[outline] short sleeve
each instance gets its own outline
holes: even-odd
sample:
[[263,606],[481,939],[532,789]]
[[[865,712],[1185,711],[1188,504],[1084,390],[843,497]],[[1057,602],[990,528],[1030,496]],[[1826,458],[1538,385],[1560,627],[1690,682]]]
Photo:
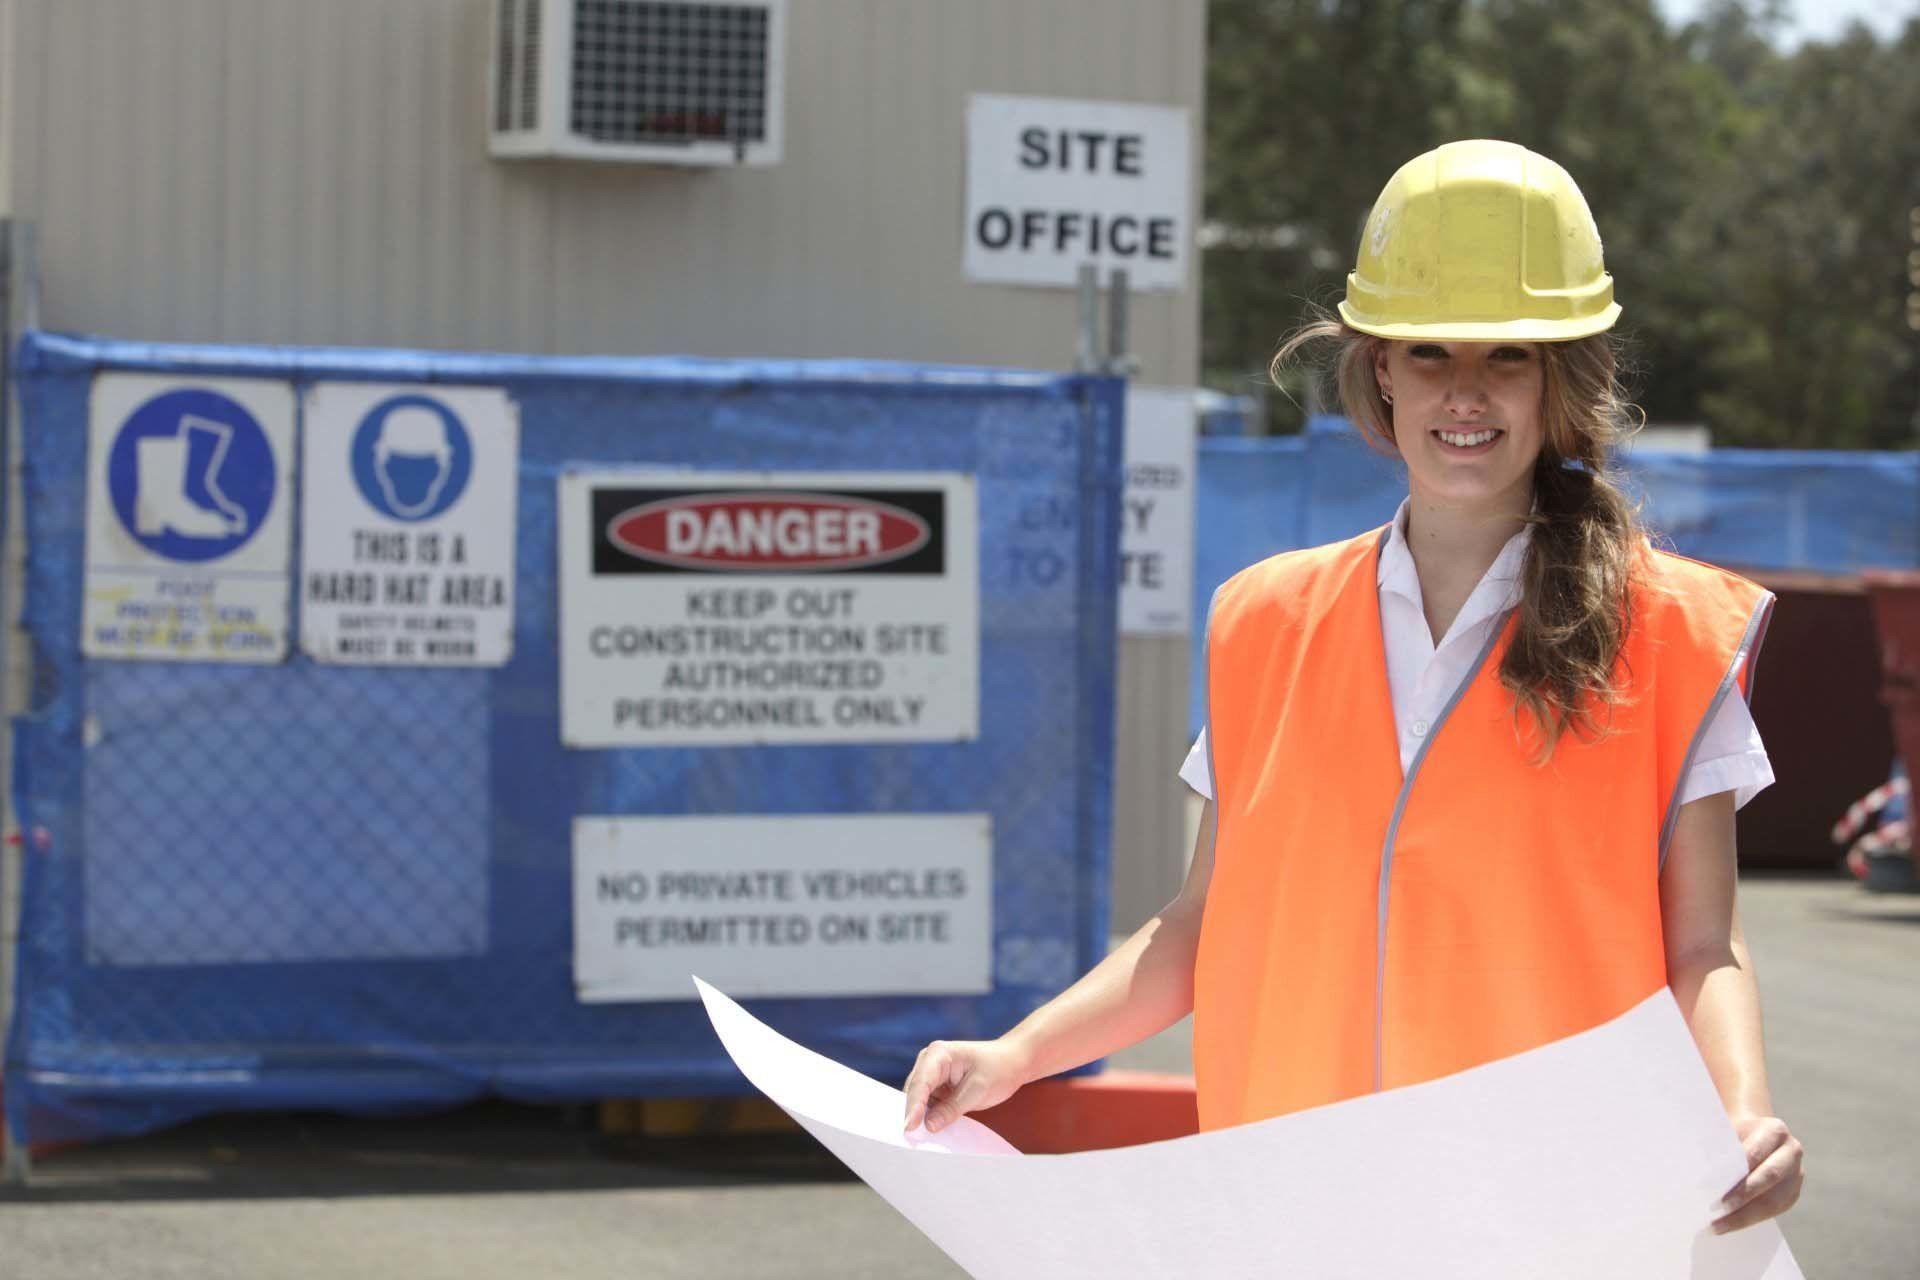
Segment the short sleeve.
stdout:
[[1207,733],[1203,728],[1178,771],[1178,776],[1193,790],[1205,799],[1213,799],[1207,750]]
[[1723,700],[1701,740],[1679,797],[1682,804],[1724,791],[1734,791],[1736,809],[1741,808],[1775,780],[1770,761],[1746,701],[1735,691]]

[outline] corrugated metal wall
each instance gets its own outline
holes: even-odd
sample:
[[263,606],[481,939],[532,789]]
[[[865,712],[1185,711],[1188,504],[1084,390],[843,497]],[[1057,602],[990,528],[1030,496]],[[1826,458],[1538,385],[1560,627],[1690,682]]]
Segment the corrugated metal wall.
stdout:
[[[1069,291],[966,284],[961,275],[966,96],[983,91],[1184,104],[1193,112],[1196,203],[1204,93],[1204,2],[1190,0],[791,0],[785,159],[775,168],[715,172],[491,159],[486,151],[489,0],[3,0],[0,49],[0,209],[39,225],[45,326],[135,338],[569,352],[678,352],[706,355],[857,356],[1063,367],[1074,354],[1074,303]],[[1185,722],[1185,642],[1141,639],[1122,642],[1115,927],[1135,926],[1179,886],[1181,739]],[[1198,253],[1186,291],[1136,297],[1131,336],[1146,382],[1189,385],[1198,375]]]
[[0,214],[12,208],[11,179],[13,168],[12,157],[16,116],[13,101],[15,90],[13,60],[15,0],[0,0]]
[[[13,209],[42,223],[49,325],[167,338],[528,350],[927,358],[1058,367],[1073,355],[1070,294],[961,281],[965,102],[971,91],[1003,91],[1202,105],[1204,6],[1191,0],[793,0],[789,32],[786,158],[775,168],[728,171],[492,160],[486,152],[488,0],[17,0]],[[1147,381],[1190,382],[1197,368],[1197,290],[1139,297],[1132,318]]]

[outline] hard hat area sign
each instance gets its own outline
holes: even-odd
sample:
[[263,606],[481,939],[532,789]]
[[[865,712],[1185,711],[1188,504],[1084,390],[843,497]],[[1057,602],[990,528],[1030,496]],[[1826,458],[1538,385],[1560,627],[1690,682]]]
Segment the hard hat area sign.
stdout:
[[499,388],[321,383],[307,394],[303,454],[302,647],[315,660],[332,663],[447,666],[500,666],[511,656],[519,428],[516,405]]
[[632,472],[566,474],[560,479],[562,740],[573,746],[702,745],[754,742],[937,741],[977,736],[979,643],[977,521],[972,477],[947,473],[720,473]]
[[95,378],[89,401],[89,478],[82,652],[90,657],[272,663],[285,657],[291,525],[286,495],[293,443],[293,395],[287,383],[246,379],[193,379],[145,374],[103,373]]

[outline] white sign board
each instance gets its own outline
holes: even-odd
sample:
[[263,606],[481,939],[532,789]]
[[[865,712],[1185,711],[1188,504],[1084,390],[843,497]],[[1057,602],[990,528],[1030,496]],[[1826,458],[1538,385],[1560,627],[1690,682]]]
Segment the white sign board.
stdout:
[[322,382],[307,393],[303,431],[302,649],[314,659],[328,663],[498,667],[509,660],[512,638],[519,426],[516,404],[499,388]]
[[574,821],[574,894],[575,982],[582,1002],[690,999],[693,972],[725,978],[729,989],[744,995],[773,996],[988,992],[991,985],[991,815],[976,814],[701,817],[579,817]]
[[102,372],[94,380],[90,395],[85,597],[81,649],[88,657],[260,663],[281,662],[287,649],[294,399],[289,383],[261,380]]
[[559,481],[561,733],[566,746],[584,747],[971,740],[978,735],[979,581],[976,487],[969,474],[921,472],[707,472],[652,470],[564,473]]
[[1190,631],[1194,545],[1194,488],[1197,416],[1193,391],[1169,388],[1130,387],[1127,395],[1124,451],[1126,479],[1121,540],[1120,629],[1124,634],[1179,635]]
[[1127,269],[1132,289],[1184,288],[1194,230],[1188,111],[1180,107],[976,94],[969,99],[965,274],[972,281],[1073,287],[1081,264]]

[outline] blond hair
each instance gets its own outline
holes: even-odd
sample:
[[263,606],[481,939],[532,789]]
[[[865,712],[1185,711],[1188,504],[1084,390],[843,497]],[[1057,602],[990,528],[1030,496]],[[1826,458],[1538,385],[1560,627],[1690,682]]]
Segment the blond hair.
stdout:
[[[1516,720],[1525,711],[1537,733],[1535,761],[1548,760],[1565,730],[1590,740],[1604,734],[1613,708],[1627,700],[1621,658],[1631,620],[1631,594],[1644,537],[1639,515],[1611,467],[1612,450],[1638,427],[1637,415],[1619,384],[1619,359],[1613,338],[1602,334],[1566,342],[1539,343],[1544,373],[1542,412],[1544,442],[1532,476],[1537,506],[1525,519],[1534,528],[1523,567],[1518,626],[1499,667],[1500,682],[1514,695]],[[1371,444],[1397,458],[1389,408],[1375,377],[1375,356],[1385,342],[1326,316],[1300,329],[1283,343],[1268,372],[1274,377],[1306,345],[1327,339],[1339,343],[1333,373],[1342,408]]]

